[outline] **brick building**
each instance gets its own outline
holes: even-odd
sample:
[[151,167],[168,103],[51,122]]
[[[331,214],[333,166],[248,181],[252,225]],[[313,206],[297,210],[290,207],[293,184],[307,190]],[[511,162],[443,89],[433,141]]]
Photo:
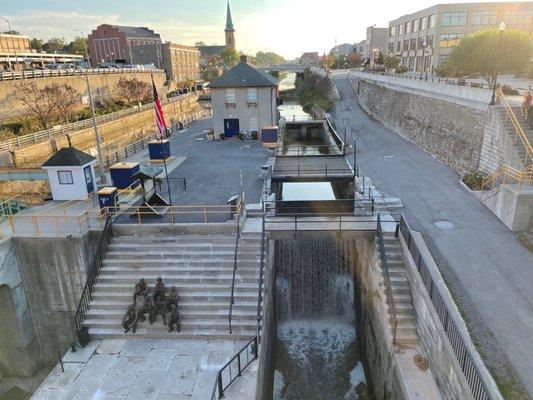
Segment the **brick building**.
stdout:
[[158,68],[162,68],[161,49],[162,43],[160,35],[145,27],[133,27],[102,24],[89,34],[88,39],[91,56],[91,66],[95,67],[104,64],[142,64],[140,65],[152,64]]
[[169,42],[165,42],[161,47],[162,51],[162,67],[166,72],[167,78],[177,82],[181,82],[192,79],[196,80],[200,79],[200,52],[197,47],[181,45]]
[[4,34],[0,34],[0,52],[13,52],[14,49],[18,53],[26,53],[31,51],[29,38],[27,36],[19,35]]

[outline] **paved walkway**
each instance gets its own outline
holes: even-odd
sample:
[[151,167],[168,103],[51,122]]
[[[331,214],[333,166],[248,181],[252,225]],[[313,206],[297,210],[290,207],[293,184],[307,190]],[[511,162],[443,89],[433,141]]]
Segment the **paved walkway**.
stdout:
[[[405,207],[404,212],[412,228],[422,233],[445,279],[454,293],[467,322],[481,343],[486,362],[505,378],[510,365],[531,397],[533,389],[533,255],[517,241],[514,235],[482,203],[459,184],[459,176],[416,145],[403,139],[364,113],[356,103],[355,94],[345,75],[336,75],[335,80],[341,96],[335,110],[337,126],[342,126],[342,117],[351,118],[351,128],[362,130],[357,145],[357,159],[360,166],[385,196],[400,198]],[[453,222],[453,229],[439,229],[434,223],[440,220]]]

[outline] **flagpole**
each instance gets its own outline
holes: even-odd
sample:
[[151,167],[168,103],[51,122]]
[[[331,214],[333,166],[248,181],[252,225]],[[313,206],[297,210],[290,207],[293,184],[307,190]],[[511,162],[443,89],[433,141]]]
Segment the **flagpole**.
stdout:
[[[171,207],[173,206],[171,192],[170,184],[169,179],[166,158],[167,160],[167,156],[165,147],[163,143],[163,135],[158,126],[159,137],[161,146],[163,151],[163,159],[166,178],[169,201]],[[153,79],[153,75],[151,73],[151,78],[154,89],[155,88],[155,84]],[[173,214],[171,209],[171,214],[172,222],[174,222],[174,219]],[[156,105],[156,100],[154,95],[154,110]]]

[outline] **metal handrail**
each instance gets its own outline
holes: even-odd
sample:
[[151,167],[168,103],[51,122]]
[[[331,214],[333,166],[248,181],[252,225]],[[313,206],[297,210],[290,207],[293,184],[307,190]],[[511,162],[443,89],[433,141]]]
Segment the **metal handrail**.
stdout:
[[[276,146],[275,151],[276,156],[286,157],[311,156],[342,156],[344,153],[344,145],[289,145]],[[310,152],[310,150],[317,150],[316,154]],[[321,153],[322,149],[328,152],[326,153]]]
[[486,187],[490,185],[492,189],[497,179],[503,176],[503,184],[507,183],[507,178],[511,181],[518,183],[520,187],[524,183],[529,184],[533,183],[533,164],[527,167],[521,171],[504,164],[497,170],[490,175],[484,178],[481,186],[481,190],[485,190],[485,186]]
[[392,330],[393,344],[397,343],[396,342],[396,337],[398,320],[397,315],[394,298],[392,291],[392,287],[391,283],[390,274],[384,242],[382,225],[381,224],[381,215],[382,214],[378,213],[377,218],[377,234],[380,256],[381,261],[384,274],[385,287],[391,314],[392,326]]
[[108,216],[105,223],[100,239],[99,243],[89,270],[88,276],[81,295],[74,318],[75,326],[77,331],[80,331],[83,326],[90,303],[92,299],[98,277],[103,266],[103,262],[111,241],[112,235],[112,227],[113,219],[109,216]]
[[[227,362],[217,373],[212,393],[211,400],[217,400],[223,398],[225,390],[239,377],[241,376],[243,371],[258,357],[258,339],[255,335],[250,341]],[[237,375],[232,374],[231,364],[237,359]],[[224,373],[227,369],[229,372],[229,381],[224,384]],[[246,357],[244,365],[241,358],[243,353],[246,353]],[[253,356],[250,360],[250,352]]]
[[466,345],[467,340],[463,337],[464,333],[457,325],[454,318],[442,296],[439,287],[436,285],[416,243],[412,238],[411,230],[403,214],[401,215],[398,228],[413,259],[420,277],[432,303],[435,311],[443,327],[445,333],[475,400],[492,400],[493,398],[471,352],[471,347]]
[[231,291],[229,310],[228,317],[229,329],[229,333],[232,334],[232,314],[234,301],[235,280],[237,267],[238,251],[239,242],[241,234],[240,225],[240,221],[242,212],[244,208],[244,195],[241,195],[239,207],[237,215],[237,221],[235,246],[233,271]]
[[266,232],[265,215],[263,213],[262,220],[261,247],[260,254],[260,267],[259,274],[258,293],[257,316],[256,336],[259,342],[261,341],[260,330],[261,332],[261,314],[263,291],[263,281],[265,250]]
[[529,162],[533,162],[533,147],[529,142],[528,138],[523,129],[505,96],[500,87],[496,93],[498,98],[501,100],[504,107],[507,115],[516,130],[516,134],[520,139],[525,150],[525,156],[524,165],[527,167],[529,158]]

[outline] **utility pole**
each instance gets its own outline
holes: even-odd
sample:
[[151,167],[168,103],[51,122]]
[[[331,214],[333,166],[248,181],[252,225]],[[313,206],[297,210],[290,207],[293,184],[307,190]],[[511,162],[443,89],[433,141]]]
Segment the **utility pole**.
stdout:
[[[103,161],[103,157],[101,147],[101,142],[97,124],[94,105],[89,79],[88,73],[88,69],[85,67],[85,77],[87,88],[90,106],[93,121],[93,125],[98,155],[100,180],[101,185],[105,185],[107,180],[105,173],[105,166]],[[89,62],[89,58],[87,46],[84,40],[84,48],[86,60],[87,64]],[[82,38],[85,38],[85,36],[81,30],[75,30],[75,32],[79,32]]]
[[[15,67],[18,63],[18,58],[16,50],[16,48],[13,36],[11,29],[10,22],[7,18],[3,17],[0,17],[2,19],[7,23],[8,27],[8,31],[10,35],[11,39],[11,41],[15,57]],[[10,60],[10,68],[12,71],[14,70],[12,64]]]

